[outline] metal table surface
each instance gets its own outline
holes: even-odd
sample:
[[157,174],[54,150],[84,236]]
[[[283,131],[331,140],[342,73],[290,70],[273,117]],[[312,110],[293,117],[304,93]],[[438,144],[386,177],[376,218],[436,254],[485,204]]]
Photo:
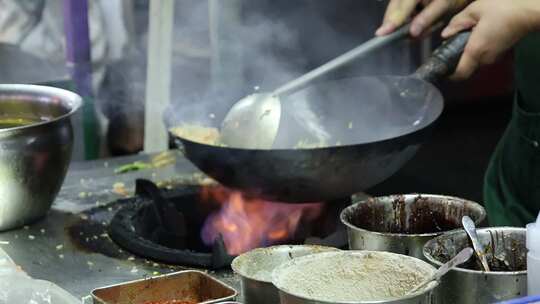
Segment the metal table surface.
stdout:
[[[67,224],[81,220],[81,213],[94,207],[112,202],[122,197],[113,190],[114,183],[123,183],[128,191],[132,191],[136,178],[144,178],[158,182],[170,180],[193,182],[194,175],[199,171],[177,152],[173,152],[176,156],[176,163],[170,166],[118,175],[113,172],[116,167],[136,161],[148,161],[152,155],[143,155],[86,162],[72,163],[64,184],[48,216],[33,224],[17,230],[0,233],[0,241],[9,243],[1,246],[22,269],[34,278],[51,281],[78,297],[85,297],[95,288],[147,277],[158,273],[162,274],[182,270],[187,268],[159,264],[134,257],[120,259],[89,251],[83,250],[72,241],[67,231]],[[239,281],[230,269],[219,271],[209,273],[240,291]],[[104,235],[91,237],[108,237]],[[110,246],[116,246],[112,241]]]

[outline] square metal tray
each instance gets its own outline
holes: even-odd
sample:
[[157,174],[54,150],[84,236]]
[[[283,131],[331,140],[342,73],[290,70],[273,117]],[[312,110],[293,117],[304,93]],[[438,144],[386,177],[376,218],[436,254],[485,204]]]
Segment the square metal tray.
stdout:
[[233,301],[238,295],[237,291],[231,287],[203,272],[202,271],[183,271],[155,277],[104,287],[93,290],[91,294],[94,304],[143,304],[163,301],[164,302],[173,300],[182,301],[186,301],[196,304],[201,304],[220,303],[228,301]]

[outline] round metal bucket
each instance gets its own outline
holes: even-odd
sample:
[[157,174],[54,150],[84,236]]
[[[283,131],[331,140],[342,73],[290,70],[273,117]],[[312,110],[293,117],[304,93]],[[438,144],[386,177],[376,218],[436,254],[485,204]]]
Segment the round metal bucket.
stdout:
[[3,84],[0,87],[0,227],[0,231],[17,228],[35,221],[45,216],[49,210],[65,178],[72,154],[73,142],[73,128],[71,122],[71,117],[82,105],[81,97],[68,91],[44,86]]
[[312,254],[331,251],[339,251],[335,248],[319,246],[303,245],[283,245],[256,249],[241,255],[234,259],[231,265],[234,272],[240,276],[241,280],[242,295],[246,304],[275,304],[279,303],[279,294],[278,290],[272,283],[272,273],[275,268],[284,263],[296,258]]
[[437,303],[434,291],[440,283],[434,281],[425,288],[413,294],[408,295],[409,291],[432,275],[437,270],[432,266],[417,258],[385,252],[365,251],[341,251],[315,254],[294,259],[278,267],[273,273],[273,284],[280,290],[280,304],[357,304],[390,303],[413,304]]
[[[526,262],[527,258],[526,239],[526,229],[520,228],[499,227],[501,228],[493,228],[479,229],[478,233],[480,240],[485,247],[490,268],[496,271],[487,272],[481,271],[477,260],[475,259],[449,272],[441,281],[441,285],[437,292],[442,303],[461,303],[465,304],[472,303],[493,303],[516,298],[527,295],[527,279]],[[471,246],[469,239],[464,231],[457,231],[436,238],[430,241],[425,245],[424,252],[426,259],[436,266],[442,265],[463,248]]]
[[358,200],[352,199],[356,203],[341,212],[341,221],[347,226],[350,249],[361,250],[387,251],[411,256],[423,259],[423,248],[426,242],[443,233],[461,228],[461,218],[466,215],[470,216],[479,227],[486,220],[486,210],[480,205],[474,202],[454,197],[422,194],[411,194],[409,195],[398,195]]

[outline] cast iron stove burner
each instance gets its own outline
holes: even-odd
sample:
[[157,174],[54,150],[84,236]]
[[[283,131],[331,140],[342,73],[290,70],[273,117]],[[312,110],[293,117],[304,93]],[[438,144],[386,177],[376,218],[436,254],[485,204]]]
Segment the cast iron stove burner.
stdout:
[[136,180],[136,197],[141,198],[129,202],[116,213],[110,223],[108,232],[111,238],[122,247],[140,256],[165,263],[185,265],[217,269],[230,265],[233,257],[228,254],[223,240],[219,237],[211,247],[204,245],[200,237],[200,231],[206,218],[213,210],[207,210],[200,204],[196,204],[200,191],[200,186],[184,186],[174,191],[168,192],[162,192],[151,182],[144,180]]
[[[201,196],[202,186],[193,186],[183,185],[171,190],[161,190],[152,182],[144,180],[136,180],[136,197],[121,201],[122,206],[110,221],[108,232],[112,240],[128,251],[142,257],[164,263],[218,269],[229,265],[234,257],[229,254],[222,236],[218,236],[211,246],[204,245],[201,235],[202,228],[210,215],[220,210],[222,204],[216,203],[201,203]],[[343,247],[347,245],[347,238],[346,231],[339,221],[339,214],[342,209],[350,204],[350,200],[341,200],[322,205],[321,216],[315,220],[301,222],[296,231],[286,243],[297,244],[307,243],[338,247]]]

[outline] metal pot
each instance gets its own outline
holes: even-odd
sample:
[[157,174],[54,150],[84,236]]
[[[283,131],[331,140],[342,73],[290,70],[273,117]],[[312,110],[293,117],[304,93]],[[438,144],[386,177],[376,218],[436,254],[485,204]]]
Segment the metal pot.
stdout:
[[2,211],[0,215],[0,230],[12,229],[34,221],[44,216],[50,208],[64,180],[71,158],[73,139],[73,134],[70,116],[80,107],[82,102],[79,96],[68,91],[49,87],[28,85],[0,85],[0,146],[0,207]]
[[[480,269],[475,261],[461,266],[450,271],[441,281],[441,285],[437,292],[442,303],[494,303],[527,295],[527,279],[526,262],[527,258],[526,239],[526,229],[520,228],[499,227],[481,229],[477,231],[481,242],[486,247],[488,260],[492,269],[496,269],[504,265],[503,260],[509,263],[503,267],[505,271],[495,271],[487,272],[471,269]],[[428,242],[424,249],[424,254],[427,260],[436,266],[446,262],[452,256],[464,248],[471,245],[468,237],[464,231],[457,231],[436,238]]]
[[337,251],[338,249],[329,247],[306,245],[283,245],[256,249],[241,255],[234,259],[231,265],[234,272],[239,275],[241,279],[242,293],[245,303],[250,304],[275,304],[280,303],[279,298],[279,291],[272,283],[272,271],[280,265],[291,260],[291,259],[312,254],[331,251]]
[[[434,281],[425,288],[411,295],[407,295],[408,290],[400,290],[400,294],[390,299],[368,300],[349,300],[352,298],[356,299],[358,295],[354,294],[343,297],[342,293],[358,288],[366,288],[364,284],[368,282],[380,282],[367,288],[377,289],[381,285],[385,293],[390,293],[389,289],[394,287],[393,293],[399,288],[413,288],[433,274],[437,270],[424,261],[412,257],[385,252],[365,251],[341,251],[321,253],[294,259],[278,267],[273,274],[273,284],[279,289],[281,304],[366,304],[374,303],[411,304],[437,303],[433,292],[440,283]],[[377,263],[370,265],[368,259],[376,259]],[[315,281],[320,281],[313,285]]]
[[423,259],[423,247],[427,241],[445,232],[461,228],[461,218],[466,215],[470,216],[478,226],[485,221],[486,213],[483,207],[474,202],[454,197],[422,194],[412,194],[410,195],[398,195],[358,200],[353,197],[353,202],[358,202],[342,211],[340,220],[347,226],[349,241],[349,248],[357,250],[364,250],[387,251],[411,256]]

